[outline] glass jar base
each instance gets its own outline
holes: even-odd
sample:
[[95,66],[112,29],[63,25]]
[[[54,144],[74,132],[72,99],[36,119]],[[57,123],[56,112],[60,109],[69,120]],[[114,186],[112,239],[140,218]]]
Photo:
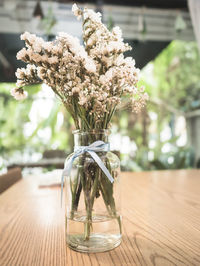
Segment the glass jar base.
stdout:
[[82,235],[68,235],[67,238],[67,245],[72,249],[76,251],[90,253],[103,252],[111,250],[115,248],[120,245],[121,241],[121,235],[115,235],[109,234],[111,235],[105,234],[91,234],[89,240],[84,240],[84,236]]

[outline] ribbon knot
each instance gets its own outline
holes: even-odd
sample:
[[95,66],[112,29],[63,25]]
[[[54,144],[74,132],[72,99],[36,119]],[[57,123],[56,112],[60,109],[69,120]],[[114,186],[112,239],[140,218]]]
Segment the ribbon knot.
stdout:
[[65,166],[62,174],[61,185],[61,206],[62,204],[63,189],[64,183],[64,177],[70,175],[71,167],[72,169],[73,162],[76,158],[87,152],[87,154],[88,152],[91,156],[111,182],[112,184],[114,181],[114,180],[112,176],[109,172],[100,158],[97,154],[96,152],[98,152],[109,151],[110,149],[109,143],[106,143],[102,141],[96,141],[91,144],[92,145],[86,146],[79,146],[74,148],[74,152],[70,158],[69,158],[65,164]]

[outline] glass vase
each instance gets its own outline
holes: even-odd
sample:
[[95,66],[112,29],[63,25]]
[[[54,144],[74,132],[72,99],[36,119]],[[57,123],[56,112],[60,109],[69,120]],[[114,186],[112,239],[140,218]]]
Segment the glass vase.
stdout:
[[[120,209],[120,160],[115,154],[109,151],[96,152],[96,153],[108,170],[114,179],[113,184],[107,177],[90,154],[86,152],[76,158],[73,162],[71,170],[69,175],[65,177],[65,205],[66,241],[68,246],[74,250],[82,252],[101,252],[113,249],[118,246],[121,242],[122,231]],[[87,132],[75,131],[74,134],[74,141],[75,149],[81,146],[88,146],[96,141],[100,140],[108,144],[108,130],[103,130],[93,131],[95,130]],[[74,154],[73,152],[66,160],[66,163]]]

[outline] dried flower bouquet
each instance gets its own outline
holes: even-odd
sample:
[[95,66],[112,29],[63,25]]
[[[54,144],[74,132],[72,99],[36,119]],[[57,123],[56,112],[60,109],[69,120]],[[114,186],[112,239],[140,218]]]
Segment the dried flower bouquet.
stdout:
[[[80,45],[79,40],[66,33],[59,33],[55,40],[51,42],[46,42],[41,38],[27,32],[21,35],[21,39],[25,41],[26,47],[17,53],[17,58],[29,64],[25,68],[17,69],[17,87],[12,90],[11,94],[18,100],[26,98],[28,93],[23,88],[28,84],[42,82],[50,86],[55,93],[61,100],[73,119],[77,130],[83,131],[91,131],[96,132],[103,129],[108,129],[113,115],[117,107],[129,99],[133,110],[138,112],[144,105],[148,97],[143,88],[137,88],[139,70],[135,66],[135,61],[130,57],[125,58],[123,53],[131,49],[129,45],[123,42],[122,33],[119,27],[114,27],[111,32],[101,23],[101,14],[86,8],[82,10],[75,3],[72,8],[73,13],[78,19],[82,19],[84,46]],[[118,219],[121,232],[120,220],[116,213],[115,202],[113,195],[113,186],[98,166],[94,163],[90,165],[90,173],[88,177],[88,167],[86,158],[82,155],[79,159],[81,165],[74,183],[71,183],[72,206],[71,207],[71,219],[73,219],[74,214],[77,210],[81,191],[83,191],[85,198],[86,217],[84,237],[87,241],[90,236],[94,199],[101,194],[109,214]],[[104,140],[101,134],[91,134],[86,141],[84,137],[80,146],[84,146],[97,140]],[[113,176],[112,170],[107,159],[104,164]]]

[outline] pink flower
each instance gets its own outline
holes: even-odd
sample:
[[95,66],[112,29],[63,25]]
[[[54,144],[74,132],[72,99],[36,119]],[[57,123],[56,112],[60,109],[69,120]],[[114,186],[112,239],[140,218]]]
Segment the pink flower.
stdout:
[[23,79],[26,71],[25,68],[20,68],[22,69],[18,68],[16,72],[15,73],[15,74],[18,80],[19,79]]
[[18,52],[16,57],[17,57],[18,60],[23,60],[27,53],[27,52],[26,48],[21,49],[19,52]]
[[18,87],[14,88],[11,90],[11,95],[17,100],[25,100],[23,99],[27,98],[28,93],[21,88],[16,88]]

